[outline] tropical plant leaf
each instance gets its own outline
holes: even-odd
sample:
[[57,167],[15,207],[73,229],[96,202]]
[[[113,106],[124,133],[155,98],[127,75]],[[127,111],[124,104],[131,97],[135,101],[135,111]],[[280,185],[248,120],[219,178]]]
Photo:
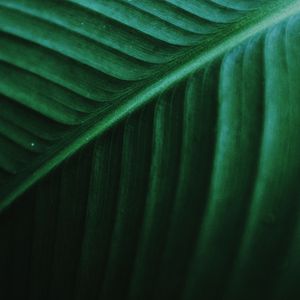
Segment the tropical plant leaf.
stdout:
[[298,255],[299,207],[300,141],[299,137],[300,119],[300,1],[197,0],[135,1],[74,0],[70,1],[0,0],[0,73],[0,205],[3,210],[38,180],[48,174],[44,179],[28,191],[2,215],[1,238],[6,244],[1,250],[1,275],[4,298],[61,299],[295,299],[300,293],[297,281],[300,270]]
[[191,1],[187,4],[183,1],[156,1],[151,3],[147,1],[112,1],[108,6],[107,1],[50,1],[46,3],[36,0],[0,1],[1,9],[1,82],[0,91],[2,96],[1,121],[1,156],[2,208],[7,205],[34,182],[82,146],[88,140],[102,132],[132,111],[224,52],[266,27],[276,24],[280,20],[295,12],[298,1],[270,2],[253,1],[251,8],[246,5],[248,1],[242,1],[239,7],[231,7],[229,3],[217,3],[209,1]]

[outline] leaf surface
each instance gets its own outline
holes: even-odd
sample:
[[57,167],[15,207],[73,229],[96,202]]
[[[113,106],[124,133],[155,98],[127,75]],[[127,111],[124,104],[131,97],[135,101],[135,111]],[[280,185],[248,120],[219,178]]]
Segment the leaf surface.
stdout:
[[1,25],[1,81],[0,85],[1,101],[1,182],[3,182],[1,190],[2,207],[6,206],[33,183],[77,150],[90,139],[100,134],[120,120],[184,78],[201,68],[226,51],[266,28],[274,25],[289,15],[295,14],[298,7],[298,1],[274,2],[265,1],[262,6],[261,1],[256,1],[249,7],[241,2],[241,6],[232,6],[230,2],[192,1],[187,4],[183,1],[148,2],[142,3],[135,1],[112,1],[108,6],[106,1],[65,1],[59,4],[55,1],[42,2],[25,0],[0,1]]
[[[299,272],[298,246],[300,151],[299,133],[300,123],[300,1],[199,0],[133,1],[76,0],[70,1],[0,0],[0,209],[12,206],[4,213],[1,235],[8,243],[1,251],[1,274],[10,291],[16,285],[13,296],[31,299],[220,299],[292,299],[289,295],[300,293],[296,278]],[[20,217],[23,221],[10,228],[11,238],[4,230]],[[24,253],[18,249],[18,243],[24,244]],[[27,217],[20,216],[25,205]],[[22,265],[22,272],[18,273],[18,265]]]

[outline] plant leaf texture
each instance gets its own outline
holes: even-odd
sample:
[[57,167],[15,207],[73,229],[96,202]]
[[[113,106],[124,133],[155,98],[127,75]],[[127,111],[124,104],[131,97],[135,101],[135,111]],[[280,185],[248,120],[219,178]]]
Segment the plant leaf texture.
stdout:
[[64,300],[99,299],[245,300],[249,299],[292,300],[300,298],[300,186],[300,0],[6,0],[0,1],[0,299]]

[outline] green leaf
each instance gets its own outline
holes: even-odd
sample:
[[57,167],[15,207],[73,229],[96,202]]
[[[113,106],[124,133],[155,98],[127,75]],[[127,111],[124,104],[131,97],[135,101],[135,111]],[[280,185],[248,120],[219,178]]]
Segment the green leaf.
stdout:
[[266,28],[297,12],[298,2],[294,1],[264,3],[264,7],[259,7],[259,1],[250,9],[241,1],[241,7],[231,7],[227,2],[215,4],[204,1],[192,1],[187,4],[182,1],[150,2],[140,3],[136,1],[112,1],[109,5],[104,1],[66,1],[58,5],[58,1],[50,1],[43,3],[37,0],[0,1],[1,27],[1,76],[0,91],[2,95],[1,119],[5,123],[1,128],[2,143],[1,158],[3,188],[1,189],[2,207],[5,207],[33,183],[81,147],[87,141],[103,132],[130,113],[182,79],[216,58],[226,51]]
[[[5,209],[1,238],[9,242],[1,251],[1,266],[10,272],[7,278],[0,272],[14,299],[24,295],[29,299],[201,299],[296,299],[290,296],[300,294],[296,279],[300,272],[298,256],[299,205],[300,143],[299,135],[300,121],[300,1],[236,0],[154,0],[70,1],[0,0],[0,210]],[[15,219],[13,238],[4,232]],[[21,214],[25,206],[29,226]],[[5,263],[6,259],[13,262],[11,267]]]

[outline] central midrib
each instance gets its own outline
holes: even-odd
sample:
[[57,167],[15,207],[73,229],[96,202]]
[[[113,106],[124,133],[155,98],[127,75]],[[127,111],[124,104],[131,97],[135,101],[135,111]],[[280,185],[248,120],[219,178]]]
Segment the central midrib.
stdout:
[[250,23],[246,22],[245,27],[238,31],[234,34],[223,38],[221,42],[207,51],[203,51],[198,54],[194,55],[185,63],[164,76],[155,82],[141,90],[134,96],[124,101],[114,110],[99,120],[98,115],[94,116],[87,130],[78,135],[72,142],[53,155],[54,156],[31,173],[25,178],[21,182],[16,188],[5,195],[0,204],[0,210],[5,208],[15,199],[39,179],[44,176],[68,157],[73,154],[92,139],[98,136],[126,117],[130,113],[137,110],[144,105],[150,102],[153,98],[206,65],[231,49],[239,45],[248,39],[292,16],[300,12],[300,0],[294,1],[284,1],[285,5],[281,4],[282,1],[277,1],[275,5],[269,6],[263,10],[259,10]]

